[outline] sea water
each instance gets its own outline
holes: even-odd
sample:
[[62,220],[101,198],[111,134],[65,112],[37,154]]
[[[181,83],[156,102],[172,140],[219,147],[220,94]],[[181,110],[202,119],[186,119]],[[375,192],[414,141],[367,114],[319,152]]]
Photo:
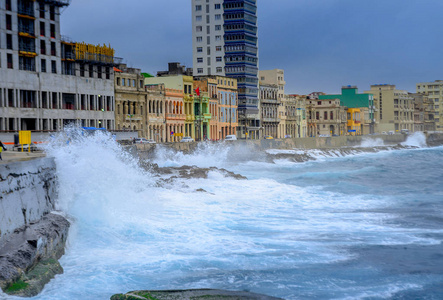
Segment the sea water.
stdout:
[[[402,149],[351,153],[295,150],[285,151],[252,152],[248,149],[231,148],[229,144],[201,144],[194,154],[177,153],[157,145],[157,149],[150,159],[161,167],[177,167],[185,165],[222,168],[246,176],[248,180],[239,180],[224,176],[214,169],[205,179],[178,179],[161,185],[157,176],[138,167],[137,162],[106,134],[80,136],[66,141],[61,137],[53,141],[46,151],[56,159],[60,191],[58,206],[72,222],[65,255],[60,260],[65,272],[55,277],[35,299],[109,299],[112,294],[141,289],[177,289],[210,288],[251,291],[288,299],[440,299],[443,295],[443,187],[443,147],[425,148],[423,134],[410,137]],[[282,152],[292,155],[309,154],[311,160],[299,164],[286,159],[269,160],[269,155]],[[383,146],[378,139],[365,139],[363,147]],[[17,299],[0,293],[0,298]]]

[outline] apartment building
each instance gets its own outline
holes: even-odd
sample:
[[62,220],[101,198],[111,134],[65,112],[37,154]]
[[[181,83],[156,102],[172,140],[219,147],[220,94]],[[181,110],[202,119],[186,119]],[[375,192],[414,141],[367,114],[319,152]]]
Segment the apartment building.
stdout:
[[306,101],[307,97],[298,95],[285,95],[282,99],[277,111],[278,111],[279,121],[277,137],[280,138],[299,138],[307,136],[307,129],[306,106]]
[[421,131],[423,132],[436,131],[436,127],[435,116],[437,112],[434,107],[434,100],[430,100],[426,94],[410,93],[409,94],[414,100],[414,131]]
[[197,76],[202,76],[219,75],[224,76],[225,72],[224,65],[224,16],[223,0],[192,0],[192,16],[193,60],[193,73]]
[[403,129],[406,129],[413,133],[414,129],[414,100],[407,91],[396,89],[396,85],[386,84],[378,84],[376,85],[371,85],[371,89],[364,93],[372,94],[374,98],[375,114],[375,118],[378,124],[378,132],[391,131],[399,132]]
[[436,80],[433,82],[424,82],[416,84],[416,93],[427,95],[429,100],[432,102],[435,110],[435,116],[436,130],[443,131],[443,80]]
[[325,136],[346,135],[347,117],[347,107],[340,106],[340,99],[308,99],[306,102],[308,136],[312,137]]
[[261,118],[262,132],[261,137],[266,136],[271,136],[277,139],[278,133],[278,127],[280,120],[278,114],[278,108],[281,102],[281,97],[279,100],[279,86],[272,84],[265,84],[260,81],[260,112]]
[[285,87],[286,83],[284,77],[284,70],[280,69],[274,69],[272,70],[260,70],[259,73],[259,80],[260,84],[268,84],[275,85],[279,88],[278,89],[277,99],[280,100],[285,96]]
[[111,129],[115,129],[114,102],[114,77],[113,66],[122,60],[114,57],[114,50],[108,46],[92,45],[74,42],[60,35],[60,10],[69,5],[70,0],[41,0],[37,1],[25,0],[6,0],[1,2],[0,17],[3,21],[0,26],[0,130],[61,130],[66,124],[74,123],[83,126],[101,127]]

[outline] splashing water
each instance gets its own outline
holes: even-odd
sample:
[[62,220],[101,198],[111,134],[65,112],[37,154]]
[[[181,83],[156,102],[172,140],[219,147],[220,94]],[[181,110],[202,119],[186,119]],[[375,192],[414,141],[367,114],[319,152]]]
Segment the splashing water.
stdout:
[[[56,160],[60,191],[58,206],[73,220],[66,253],[61,260],[65,273],[55,277],[35,299],[108,299],[112,294],[142,289],[216,288],[251,291],[289,299],[364,299],[368,297],[388,298],[404,292],[425,290],[429,284],[438,285],[443,279],[439,261],[434,262],[435,269],[428,270],[416,251],[426,248],[430,256],[441,252],[441,225],[437,216],[443,212],[438,181],[424,180],[429,171],[438,179],[443,176],[441,157],[443,148],[433,149],[390,151],[357,156],[344,156],[306,163],[271,164],[262,158],[263,153],[221,144],[201,144],[194,153],[185,154],[174,152],[158,145],[153,161],[163,166],[195,165],[200,167],[217,166],[245,175],[250,180],[236,180],[212,171],[207,179],[177,179],[158,187],[158,175],[148,173],[139,168],[136,159],[127,153],[108,135],[101,133],[85,136],[76,130],[52,139],[46,151]],[[411,249],[412,256],[399,262],[408,252],[403,247]],[[409,214],[422,214],[415,219]]]
[[373,138],[364,137],[362,140],[361,145],[361,147],[377,147],[384,146],[384,143],[382,139],[381,138],[377,138],[373,139]]
[[427,146],[425,133],[421,132],[415,132],[413,133],[407,137],[406,141],[402,143],[402,145],[407,146],[411,146],[418,147],[422,148]]

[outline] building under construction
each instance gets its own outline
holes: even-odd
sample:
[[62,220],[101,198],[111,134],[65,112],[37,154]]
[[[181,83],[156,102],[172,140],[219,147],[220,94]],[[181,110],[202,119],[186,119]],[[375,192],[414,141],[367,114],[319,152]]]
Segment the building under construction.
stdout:
[[69,123],[75,123],[79,125],[114,129],[114,65],[121,63],[121,59],[114,57],[114,50],[108,45],[94,45],[75,42],[60,35],[60,12],[70,4],[70,0],[5,0],[0,3],[0,16],[5,22],[0,23],[0,131],[35,130],[59,130]]

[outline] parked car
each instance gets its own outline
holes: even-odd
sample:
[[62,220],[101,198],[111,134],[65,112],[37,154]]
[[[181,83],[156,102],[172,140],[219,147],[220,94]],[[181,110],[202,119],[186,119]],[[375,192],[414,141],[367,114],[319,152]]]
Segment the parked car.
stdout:
[[409,130],[407,129],[401,129],[401,133],[403,134],[407,134],[405,135],[409,134]]
[[194,139],[191,137],[188,136],[184,137],[179,141],[183,143],[184,142],[194,142]]
[[389,130],[388,135],[394,135],[396,133],[394,131],[390,131]]
[[330,137],[330,135],[328,134],[320,134],[319,137]]
[[387,135],[388,133],[386,131],[382,131],[381,135],[382,134],[383,135]]
[[267,135],[263,137],[265,138],[263,139],[273,139],[273,137],[269,135]]
[[237,137],[234,135],[228,135],[225,137],[225,141],[237,140]]
[[134,138],[134,143],[137,144],[153,144],[157,143],[155,141],[151,139],[141,138],[136,138],[135,140]]

